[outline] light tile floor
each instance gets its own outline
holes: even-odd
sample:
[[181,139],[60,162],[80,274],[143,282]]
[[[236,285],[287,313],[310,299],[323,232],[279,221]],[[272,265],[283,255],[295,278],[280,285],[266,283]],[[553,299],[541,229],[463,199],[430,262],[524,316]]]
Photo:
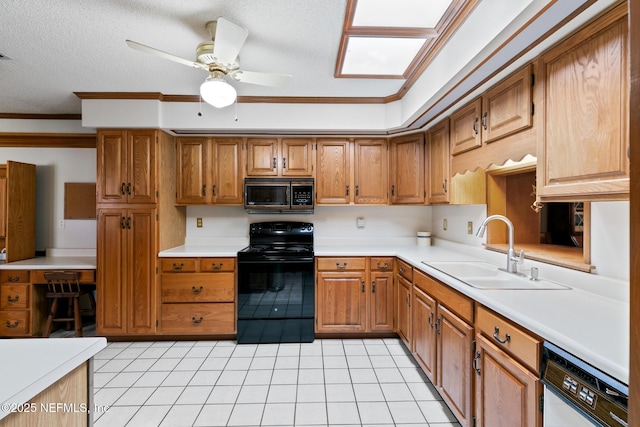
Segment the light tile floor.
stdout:
[[460,427],[453,416],[399,339],[376,339],[324,340],[311,343],[288,344],[236,345],[235,341],[198,341],[114,342],[94,357],[95,405],[108,406],[108,411],[95,415],[95,426],[386,426],[390,425]]

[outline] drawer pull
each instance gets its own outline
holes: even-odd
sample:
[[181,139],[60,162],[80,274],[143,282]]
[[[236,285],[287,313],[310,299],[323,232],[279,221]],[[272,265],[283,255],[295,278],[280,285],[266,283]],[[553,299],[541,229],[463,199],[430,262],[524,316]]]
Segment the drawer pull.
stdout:
[[12,329],[17,328],[19,324],[19,321],[15,321],[13,324],[9,321],[6,321],[6,327]]
[[174,270],[178,270],[178,271],[183,269],[184,265],[182,262],[180,265],[178,265],[175,263],[173,263],[173,268]]
[[203,321],[203,317],[199,317],[199,319],[196,319],[195,315],[191,320],[193,324],[199,324]]
[[478,361],[481,356],[481,354],[480,352],[476,352],[476,354],[473,360],[473,361],[472,365],[474,370],[476,371],[477,375],[481,375],[481,372],[479,367],[478,366]]
[[507,332],[507,334],[505,334],[505,338],[504,340],[499,337],[499,327],[495,325],[494,330],[493,338],[497,341],[502,344],[504,344],[510,341],[510,336]]
[[403,274],[407,271],[402,267],[399,267],[399,271],[402,275]]
[[341,269],[345,269],[347,266],[347,262],[343,262],[345,263],[342,263],[342,266],[340,263],[336,263],[336,268]]
[[203,291],[203,287],[201,285],[198,290],[195,286],[192,286],[192,292],[198,294],[202,292]]
[[20,279],[20,275],[16,275],[16,276],[9,275],[8,277],[8,281],[11,282],[18,282]]
[[19,295],[16,295],[15,298],[10,297],[12,296],[7,296],[7,301],[11,303],[13,303],[18,302],[19,298]]
[[212,263],[212,269],[215,270],[221,270],[223,266],[223,263],[218,264]]
[[379,261],[376,266],[380,269],[387,269],[388,267],[388,263],[386,262],[383,264],[382,265]]

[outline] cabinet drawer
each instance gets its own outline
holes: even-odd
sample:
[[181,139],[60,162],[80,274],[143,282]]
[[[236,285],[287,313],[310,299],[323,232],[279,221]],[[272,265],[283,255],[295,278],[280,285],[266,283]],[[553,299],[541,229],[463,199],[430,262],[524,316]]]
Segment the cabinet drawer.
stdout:
[[541,350],[541,340],[523,328],[494,313],[482,306],[478,306],[477,315],[477,325],[479,332],[489,338],[492,343],[501,348],[519,360],[533,371],[538,373],[539,369]]
[[403,277],[410,282],[413,282],[413,269],[410,265],[403,261],[398,259],[397,261],[398,267],[398,274],[399,274]]
[[392,271],[394,266],[394,257],[372,257],[370,260],[370,269],[373,271]]
[[200,261],[200,271],[205,272],[230,272],[235,271],[235,258],[201,258]]
[[6,311],[0,311],[0,336],[19,336],[30,335],[29,320],[29,310],[8,310]]
[[29,284],[23,284],[9,285],[5,284],[0,286],[0,310],[25,309],[29,308]]
[[162,304],[161,324],[161,329],[163,333],[212,334],[219,333],[235,333],[235,307],[233,303],[185,303],[181,304]]
[[0,273],[0,283],[29,283],[29,270],[2,270]]
[[317,268],[319,271],[352,270],[366,270],[366,257],[323,257],[321,258],[317,258]]
[[212,275],[205,273],[162,274],[162,281],[161,290],[162,302],[233,302],[235,298],[234,274],[229,272]]
[[416,270],[414,273],[414,285],[431,296],[433,298],[469,323],[473,323],[473,308],[474,304],[473,300],[463,295],[457,291],[444,284],[439,282],[420,271]]
[[166,273],[167,272],[196,272],[196,258],[165,258],[161,260],[162,271]]
[[[66,271],[79,272],[79,283],[93,284],[96,282],[95,277],[95,270],[64,270]],[[31,270],[31,283],[38,284],[43,284],[47,282],[44,276],[45,272],[50,272],[55,270]],[[55,271],[60,271],[59,269]]]

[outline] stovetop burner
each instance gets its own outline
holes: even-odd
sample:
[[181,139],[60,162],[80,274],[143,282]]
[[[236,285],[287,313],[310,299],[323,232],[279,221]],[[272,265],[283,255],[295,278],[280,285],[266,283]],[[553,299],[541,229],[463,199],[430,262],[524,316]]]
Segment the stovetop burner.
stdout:
[[244,259],[255,257],[257,259],[264,256],[290,257],[297,260],[301,257],[313,257],[314,253],[313,244],[313,224],[301,222],[264,222],[251,224],[249,232],[249,246],[238,252],[238,256]]

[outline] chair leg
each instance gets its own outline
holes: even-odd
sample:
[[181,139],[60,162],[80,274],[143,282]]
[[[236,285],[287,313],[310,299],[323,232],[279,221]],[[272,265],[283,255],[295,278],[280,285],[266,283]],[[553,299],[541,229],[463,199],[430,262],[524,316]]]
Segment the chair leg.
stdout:
[[96,302],[93,291],[91,289],[88,293],[89,300],[92,311],[92,314],[95,318],[96,314]]
[[45,337],[49,337],[50,334],[53,321],[53,318],[57,309],[58,302],[58,298],[56,297],[55,297],[52,302],[50,309],[49,314],[46,321],[42,336]]
[[81,337],[83,336],[82,325],[81,315],[79,301],[79,297],[74,297],[73,300],[74,308],[73,306],[74,312],[75,334],[76,337]]

